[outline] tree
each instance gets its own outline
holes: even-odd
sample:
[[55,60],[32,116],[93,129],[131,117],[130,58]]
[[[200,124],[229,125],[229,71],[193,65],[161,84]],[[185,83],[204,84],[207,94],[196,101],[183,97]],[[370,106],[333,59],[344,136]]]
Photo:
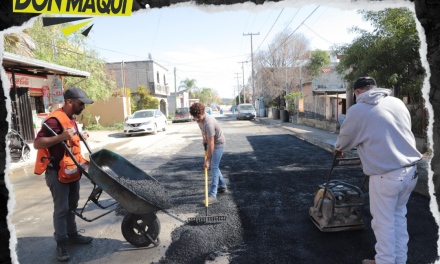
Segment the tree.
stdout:
[[370,22],[375,27],[371,33],[356,27],[352,28],[351,31],[360,35],[351,43],[336,47],[336,54],[344,55],[336,69],[344,78],[348,82],[354,83],[357,78],[363,76],[370,76],[375,78],[379,87],[393,88],[396,93],[395,96],[402,98],[403,95],[408,95],[412,104],[411,111],[413,122],[413,132],[420,133],[421,129],[421,91],[425,75],[425,71],[422,66],[419,52],[420,42],[413,13],[408,8],[399,8],[391,9],[390,8],[377,12],[362,10],[357,12],[362,15],[363,19]]
[[211,88],[208,88],[205,87],[201,88],[197,88],[194,92],[195,98],[200,99],[200,101],[201,103],[206,105],[212,102],[213,101],[213,97],[214,95]]
[[413,13],[407,8],[399,8],[391,9],[389,8],[382,11],[375,12],[362,10],[358,11],[366,21],[370,21],[374,28],[373,32],[369,32],[355,27],[350,30],[360,35],[350,44],[344,45],[337,47],[336,53],[344,56],[337,67],[337,71],[343,76],[346,81],[353,83],[358,77],[365,76],[370,76],[376,79],[379,86],[390,88],[397,88],[397,91],[408,92],[413,99],[421,95],[421,89],[425,72],[422,66],[419,52],[420,42],[417,31]]
[[[259,91],[261,91],[267,96],[273,98],[281,96],[286,90],[286,80],[290,88],[299,84],[299,67],[296,67],[299,60],[309,59],[308,58],[310,54],[309,49],[309,41],[304,35],[296,33],[294,35],[290,29],[287,29],[277,34],[269,45],[267,50],[261,50],[260,52],[256,53],[254,58],[257,71],[257,75],[255,81]],[[308,79],[308,71],[303,69],[302,73],[303,79]]]
[[314,78],[319,76],[320,73],[322,68],[327,66],[331,64],[330,58],[328,56],[327,52],[320,50],[311,51],[310,62],[306,67],[310,75],[310,78]]
[[191,98],[191,94],[194,93],[195,90],[197,90],[196,84],[196,80],[195,79],[191,79],[187,78],[185,80],[181,81],[181,85],[179,87],[179,91],[183,91],[188,92],[188,93]]
[[[137,101],[135,109],[132,109],[132,113],[136,111],[136,110],[149,109],[156,109],[160,106],[159,100],[155,98],[150,95],[150,91],[146,89],[146,87],[140,84],[136,90],[137,95],[140,99]],[[131,99],[134,101],[134,98]]]
[[80,79],[73,77],[62,77],[64,90],[74,85],[85,90],[89,98],[94,100],[101,99],[106,99],[110,97],[111,91],[116,85],[114,79],[114,74],[108,72],[105,68],[106,63],[97,51],[92,49],[87,48],[87,38],[82,35],[80,31],[76,31],[66,38],[59,29],[72,25],[71,23],[67,23],[48,27],[43,27],[42,22],[42,17],[39,17],[29,30],[29,36],[35,40],[36,46],[34,58],[45,61],[80,70],[85,71],[90,73],[90,77],[84,81],[79,83]]
[[5,51],[28,57],[33,57],[34,55],[33,50],[35,50],[36,46],[34,41],[30,35],[29,36],[29,31],[26,29],[18,33],[3,34],[5,35],[3,37],[4,41],[4,45]]

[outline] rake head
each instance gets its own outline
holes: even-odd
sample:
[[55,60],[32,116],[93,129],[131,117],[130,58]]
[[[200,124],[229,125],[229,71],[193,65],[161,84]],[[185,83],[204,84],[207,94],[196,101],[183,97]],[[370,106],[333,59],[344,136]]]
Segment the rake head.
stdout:
[[188,218],[187,223],[190,225],[199,225],[208,224],[219,223],[227,220],[225,215],[217,215],[215,216],[200,216]]

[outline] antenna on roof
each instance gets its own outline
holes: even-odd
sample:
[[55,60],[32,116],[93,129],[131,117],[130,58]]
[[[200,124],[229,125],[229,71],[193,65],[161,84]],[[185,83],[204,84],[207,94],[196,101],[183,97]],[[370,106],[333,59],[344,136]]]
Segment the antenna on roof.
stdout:
[[153,60],[151,54],[152,53],[148,53],[148,56],[149,60]]

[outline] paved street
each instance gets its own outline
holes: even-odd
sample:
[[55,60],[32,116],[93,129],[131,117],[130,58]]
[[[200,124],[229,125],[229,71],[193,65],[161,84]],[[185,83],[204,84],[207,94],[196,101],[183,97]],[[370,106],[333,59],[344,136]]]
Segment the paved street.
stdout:
[[[120,228],[122,218],[111,214],[91,223],[77,219],[79,227],[95,238],[91,245],[69,247],[72,257],[69,263],[203,263],[210,253],[218,252],[217,263],[358,263],[365,258],[373,258],[375,238],[371,228],[371,218],[367,201],[363,218],[366,230],[331,233],[321,233],[309,219],[308,210],[312,204],[318,185],[325,182],[333,155],[326,150],[294,137],[281,128],[252,121],[237,121],[232,114],[219,115],[215,113],[226,136],[226,145],[220,168],[229,188],[229,193],[218,195],[219,203],[211,206],[209,213],[227,215],[227,221],[217,225],[187,226],[161,212],[157,213],[162,225],[160,237],[161,245],[156,248],[136,248],[123,239]],[[147,172],[163,184],[173,199],[174,207],[169,211],[184,220],[197,214],[204,214],[204,175],[202,166],[204,154],[199,129],[195,122],[169,125],[167,131],[149,135],[126,138],[120,133],[94,132],[90,139],[91,144],[112,150]],[[34,175],[32,167],[17,168],[10,172],[10,179],[13,184],[16,203],[12,220],[15,226],[18,243],[17,252],[20,263],[58,263],[55,258],[55,243],[52,237],[52,204],[49,190],[45,185],[44,177]],[[413,193],[408,204],[408,228],[410,235],[408,263],[433,263],[437,257],[438,229],[429,208],[429,198],[418,193]],[[360,168],[346,167],[334,169],[334,177],[357,186],[361,185],[364,176]],[[90,180],[82,178],[80,206],[91,190]],[[92,207],[87,213],[97,215],[103,211]],[[111,144],[103,144],[107,136]]]

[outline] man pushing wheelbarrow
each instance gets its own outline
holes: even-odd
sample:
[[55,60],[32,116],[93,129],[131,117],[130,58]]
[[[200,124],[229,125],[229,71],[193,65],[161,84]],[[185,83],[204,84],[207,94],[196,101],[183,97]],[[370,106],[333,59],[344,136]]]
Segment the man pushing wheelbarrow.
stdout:
[[[92,152],[85,139],[88,135],[79,134],[72,114],[79,115],[84,108],[84,104],[94,102],[88,99],[84,91],[78,88],[70,88],[64,93],[65,105],[50,115],[46,120],[35,141],[34,146],[38,151],[35,173],[40,174],[45,172],[47,184],[51,191],[54,203],[54,234],[57,245],[56,255],[58,260],[63,261],[71,259],[67,249],[67,244],[77,243],[84,244],[91,242],[93,238],[79,235],[75,220],[75,215],[87,222],[92,222],[116,210],[123,211],[125,216],[121,224],[121,230],[124,237],[129,243],[138,247],[145,247],[151,244],[158,246],[160,242],[158,236],[160,232],[160,224],[155,212],[171,207],[171,200],[166,191],[155,179],[117,154],[105,149]],[[79,180],[83,174],[93,183],[94,187],[85,204],[82,208],[77,208],[79,197]],[[89,202],[92,202],[101,209],[106,209],[113,206],[113,210],[108,210],[103,214],[90,219],[83,215]],[[116,201],[106,205],[102,205],[99,201],[103,190]],[[90,153],[90,163],[83,158],[81,154],[80,140],[84,143]]]
[[[57,259],[61,261],[66,261],[71,258],[67,250],[67,244],[86,244],[91,242],[94,238],[86,236],[81,236],[78,231],[75,219],[75,215],[72,211],[76,209],[78,205],[81,173],[63,147],[61,142],[66,141],[71,148],[74,156],[82,166],[87,167],[89,163],[81,155],[80,137],[73,115],[80,115],[86,104],[92,104],[94,101],[88,98],[85,92],[81,88],[72,87],[65,92],[64,96],[65,104],[47,117],[45,123],[58,135],[54,136],[44,125],[39,132],[34,142],[34,148],[38,150],[37,158],[35,166],[35,173],[38,174],[45,172],[46,183],[50,190],[52,195],[54,206],[53,220],[54,230],[54,236],[57,243],[56,254]],[[88,137],[88,133],[82,133],[84,138]]]

